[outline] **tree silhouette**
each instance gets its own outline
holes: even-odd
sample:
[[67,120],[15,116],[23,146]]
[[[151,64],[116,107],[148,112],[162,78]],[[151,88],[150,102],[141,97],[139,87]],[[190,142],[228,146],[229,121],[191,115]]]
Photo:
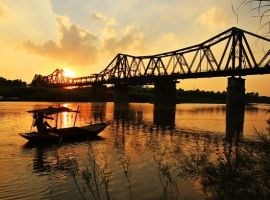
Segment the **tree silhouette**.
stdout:
[[232,6],[232,9],[238,20],[238,12],[240,8],[240,7],[244,6],[251,5],[251,11],[256,11],[256,15],[253,17],[258,17],[261,25],[259,29],[262,30],[266,29],[267,31],[264,33],[262,34],[270,36],[269,35],[270,33],[270,0],[242,0],[242,1],[239,7]]

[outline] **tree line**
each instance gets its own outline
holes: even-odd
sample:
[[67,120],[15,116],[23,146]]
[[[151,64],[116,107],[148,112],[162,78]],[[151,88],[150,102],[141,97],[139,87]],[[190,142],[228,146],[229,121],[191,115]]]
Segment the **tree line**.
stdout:
[[3,77],[0,77],[0,87],[26,87],[27,83],[26,85],[26,82],[25,82],[20,79],[13,80],[9,80]]

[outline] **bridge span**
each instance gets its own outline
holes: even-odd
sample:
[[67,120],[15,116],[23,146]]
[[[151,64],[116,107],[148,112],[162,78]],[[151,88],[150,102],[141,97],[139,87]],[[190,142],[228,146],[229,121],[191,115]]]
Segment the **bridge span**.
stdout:
[[[147,56],[136,56],[124,54],[117,54],[104,70],[99,73],[83,77],[73,78],[63,77],[63,70],[58,69],[48,76],[36,75],[31,83],[33,86],[52,87],[87,86],[98,87],[102,85],[111,84],[115,86],[116,101],[127,101],[128,87],[131,85],[154,85],[156,90],[156,101],[166,103],[174,103],[176,86],[177,81],[183,79],[197,78],[218,77],[232,77],[228,79],[228,101],[237,99],[242,101],[245,93],[245,80],[240,76],[263,74],[270,74],[270,39],[238,28],[233,27],[199,44],[169,52]],[[266,49],[258,53],[258,47],[251,45],[253,41],[263,43]],[[239,75],[239,79],[234,77]]]

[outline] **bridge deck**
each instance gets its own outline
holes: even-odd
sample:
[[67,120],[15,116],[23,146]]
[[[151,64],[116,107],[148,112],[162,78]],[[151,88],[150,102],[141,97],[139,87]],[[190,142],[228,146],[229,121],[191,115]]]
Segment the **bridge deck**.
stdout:
[[[150,56],[135,56],[124,54],[118,54],[109,64],[106,68],[99,73],[88,76],[75,78],[68,78],[63,76],[63,70],[56,70],[48,76],[36,75],[32,81],[32,85],[37,86],[47,86],[51,87],[56,86],[61,87],[78,86],[82,86],[98,84],[115,84],[142,85],[153,84],[158,81],[166,79],[175,80],[181,79],[200,78],[253,75],[262,74],[270,74],[270,39],[234,27],[205,41],[200,44],[178,50]],[[252,38],[263,43],[265,51],[259,57],[258,48],[250,46]]]

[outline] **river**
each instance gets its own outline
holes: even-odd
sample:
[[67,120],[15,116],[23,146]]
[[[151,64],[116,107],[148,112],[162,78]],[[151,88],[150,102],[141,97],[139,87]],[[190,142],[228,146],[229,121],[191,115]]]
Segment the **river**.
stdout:
[[[27,144],[25,139],[17,134],[31,131],[32,115],[27,110],[59,105],[59,103],[42,102],[0,102],[0,199],[84,199],[82,198],[94,199],[91,193],[91,188],[96,198],[127,199],[216,199],[225,195],[257,195],[256,191],[262,195],[264,194],[260,189],[261,179],[252,180],[254,185],[245,185],[247,181],[251,181],[249,175],[255,171],[249,168],[243,169],[244,165],[233,165],[239,157],[243,158],[247,150],[256,144],[257,136],[256,131],[266,131],[268,127],[267,122],[269,105],[257,104],[246,106],[244,121],[234,124],[228,123],[226,128],[226,106],[221,104],[179,104],[172,108],[160,109],[149,103],[131,103],[124,105],[114,105],[114,103],[60,103],[60,104],[76,110],[79,104],[80,110],[76,123],[79,126],[106,120],[110,124],[104,131],[100,133],[101,139],[97,140],[41,146],[32,146]],[[76,114],[68,113],[59,114],[58,128],[72,126]],[[235,144],[225,142],[224,139],[230,130],[236,129],[242,142]],[[243,182],[222,176],[220,168],[220,162]],[[244,183],[242,187],[235,187],[235,184]],[[48,122],[54,126],[54,121]],[[258,176],[264,176],[262,171]],[[100,189],[96,192],[97,184]],[[95,177],[98,181],[93,183]],[[252,190],[255,186],[260,188]],[[247,172],[244,177],[243,171]]]

